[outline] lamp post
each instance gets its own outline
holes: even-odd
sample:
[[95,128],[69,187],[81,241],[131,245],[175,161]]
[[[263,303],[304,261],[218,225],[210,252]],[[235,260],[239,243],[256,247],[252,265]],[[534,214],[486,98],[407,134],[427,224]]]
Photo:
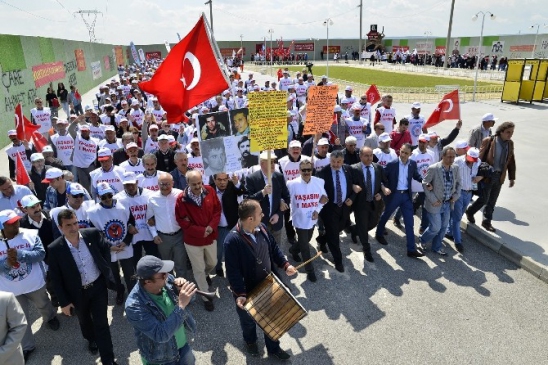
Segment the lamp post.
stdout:
[[210,16],[211,30],[212,35],[213,33],[213,21],[212,4],[212,0],[210,0],[206,2],[205,1],[204,5],[209,5],[210,11]]
[[476,13],[472,20],[475,21],[478,19],[478,15],[482,13],[482,21],[480,37],[478,51],[478,55],[476,63],[476,69],[474,81],[473,99],[474,103],[476,100],[477,80],[478,76],[479,68],[481,53],[481,48],[482,46],[483,34],[485,17],[488,13],[493,21],[495,19],[495,15],[489,11],[485,12],[481,11],[477,13]]
[[327,32],[326,45],[327,63],[326,72],[326,76],[329,77],[329,26],[334,24],[331,18],[327,18],[323,23],[324,26],[326,26]]
[[[425,31],[424,34],[426,38],[425,47],[425,58],[427,54],[427,50],[430,48],[429,45],[428,40],[429,42],[429,36],[433,35],[431,31]],[[447,58],[447,55],[446,56]]]
[[361,56],[363,40],[362,24],[363,12],[363,0],[360,0],[360,5],[358,5],[360,8],[360,25],[359,30],[360,34],[359,37],[358,56],[358,63],[361,64]]
[[244,57],[243,42],[243,34],[240,34],[241,44],[240,50],[242,51],[241,55],[241,59],[243,62]]
[[536,32],[534,43],[533,49],[531,54],[531,58],[534,58],[534,54],[536,49],[536,45],[537,39],[539,32],[540,24],[535,24],[530,27],[530,28],[534,28],[536,26],[537,29]]
[[270,70],[271,78],[273,75],[273,54],[272,49],[273,51],[272,45],[273,47],[272,40],[272,35],[274,32],[274,30],[272,28],[268,30],[268,32],[270,35],[270,47],[271,45],[270,54]]
[[314,63],[316,63],[316,52],[315,41],[320,40],[316,38],[309,38],[309,40],[313,40],[314,44],[314,53],[313,51],[314,57]]

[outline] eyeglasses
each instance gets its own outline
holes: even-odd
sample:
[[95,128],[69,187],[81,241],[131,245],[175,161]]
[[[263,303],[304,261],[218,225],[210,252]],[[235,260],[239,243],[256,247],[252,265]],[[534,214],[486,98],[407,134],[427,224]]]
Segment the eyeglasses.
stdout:
[[301,172],[305,173],[309,173],[312,172],[312,169],[301,169]]
[[72,198],[83,198],[84,196],[84,194],[75,194],[70,196],[74,197]]
[[362,100],[367,100],[367,98],[359,98]]
[[101,196],[101,200],[106,200],[111,199],[113,198],[113,194],[105,194]]

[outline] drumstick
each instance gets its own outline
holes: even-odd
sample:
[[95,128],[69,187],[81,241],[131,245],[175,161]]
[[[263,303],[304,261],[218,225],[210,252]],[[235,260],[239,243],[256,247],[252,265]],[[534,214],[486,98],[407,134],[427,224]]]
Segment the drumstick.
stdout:
[[295,267],[295,270],[298,270],[307,264],[316,259],[320,257],[323,253],[322,251],[318,251],[316,255],[308,260]]

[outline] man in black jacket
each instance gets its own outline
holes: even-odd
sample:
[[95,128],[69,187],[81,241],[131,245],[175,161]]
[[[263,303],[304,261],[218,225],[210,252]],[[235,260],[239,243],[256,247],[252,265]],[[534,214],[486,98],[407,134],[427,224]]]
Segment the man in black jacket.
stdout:
[[76,214],[71,210],[67,209],[58,213],[58,225],[63,234],[49,246],[49,269],[56,294],[63,313],[68,316],[77,315],[83,336],[88,342],[88,348],[92,354],[100,353],[101,360],[104,365],[116,365],[107,315],[108,299],[107,286],[115,286],[110,264],[111,258],[109,245],[100,231],[94,228],[79,230]]
[[49,183],[43,183],[42,180],[44,180],[46,176],[46,171],[52,166],[45,165],[45,159],[42,153],[33,153],[30,158],[32,166],[29,176],[33,184],[34,191],[36,195],[40,201],[44,201],[46,196],[46,190],[49,186]]
[[223,257],[223,244],[226,237],[230,230],[236,225],[238,217],[238,196],[242,195],[244,191],[243,187],[239,180],[237,175],[235,173],[230,179],[228,173],[219,173],[210,177],[210,185],[214,188],[221,203],[221,218],[218,226],[217,249],[217,256],[216,275],[222,277],[224,274],[222,265]]

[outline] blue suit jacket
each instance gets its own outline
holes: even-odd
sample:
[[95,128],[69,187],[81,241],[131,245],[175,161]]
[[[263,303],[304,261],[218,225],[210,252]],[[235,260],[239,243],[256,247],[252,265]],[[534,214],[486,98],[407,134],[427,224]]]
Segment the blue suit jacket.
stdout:
[[[385,203],[388,204],[393,197],[397,189],[399,173],[399,168],[400,158],[392,161],[387,164],[384,170],[388,183],[387,187],[393,192],[388,196],[385,197]],[[418,171],[417,164],[414,160],[408,159],[409,164],[407,180],[408,186],[407,192],[412,199],[411,180],[414,179],[419,182],[422,182],[422,178]]]

